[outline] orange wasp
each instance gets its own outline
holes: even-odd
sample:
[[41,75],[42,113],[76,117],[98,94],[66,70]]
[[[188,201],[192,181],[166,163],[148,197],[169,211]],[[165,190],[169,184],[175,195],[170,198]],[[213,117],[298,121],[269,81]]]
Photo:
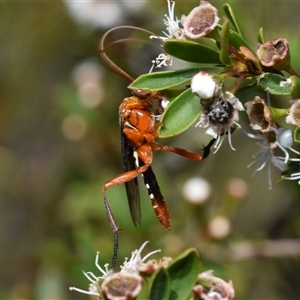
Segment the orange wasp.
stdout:
[[[141,215],[139,191],[137,177],[142,176],[154,209],[156,215],[161,224],[168,230],[171,230],[171,225],[168,207],[162,195],[154,173],[151,166],[153,154],[154,151],[172,152],[190,159],[199,161],[209,155],[209,146],[205,147],[203,156],[197,153],[187,150],[170,146],[165,146],[160,144],[155,141],[159,137],[158,129],[164,125],[155,120],[153,109],[156,100],[159,106],[163,98],[159,92],[147,92],[134,90],[132,96],[124,99],[119,108],[119,118],[121,133],[121,142],[123,173],[107,181],[103,186],[102,190],[106,211],[110,226],[114,234],[114,251],[112,265],[112,269],[116,263],[118,244],[118,234],[119,228],[115,220],[107,198],[106,191],[108,188],[122,184],[125,184],[128,202],[131,215],[134,225],[141,224]],[[108,31],[102,38],[100,42],[100,53],[102,57],[111,69],[133,82],[133,78],[117,66],[107,57],[104,47],[104,41],[107,35],[113,30],[125,27],[117,27]],[[141,29],[130,26],[130,28]]]

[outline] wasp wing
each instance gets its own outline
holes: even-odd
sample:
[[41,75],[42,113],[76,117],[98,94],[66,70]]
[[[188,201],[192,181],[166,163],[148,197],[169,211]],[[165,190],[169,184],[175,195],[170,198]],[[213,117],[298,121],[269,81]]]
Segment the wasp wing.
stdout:
[[[138,182],[137,178],[135,178],[125,183],[127,198],[130,212],[132,220],[135,226],[141,223],[141,215],[140,198]],[[136,165],[134,155],[134,148],[129,144],[123,131],[124,126],[121,122],[120,126],[121,130],[121,143],[122,163],[123,171],[125,172],[136,169]]]

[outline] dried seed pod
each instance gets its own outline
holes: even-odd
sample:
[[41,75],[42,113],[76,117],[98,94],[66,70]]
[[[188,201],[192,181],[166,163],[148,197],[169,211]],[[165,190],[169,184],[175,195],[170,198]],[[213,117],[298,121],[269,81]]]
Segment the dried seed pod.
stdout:
[[208,2],[204,1],[201,1],[199,6],[195,8],[190,12],[188,16],[182,16],[181,22],[184,27],[184,34],[188,37],[192,39],[197,39],[203,36],[205,36],[213,30],[217,25],[220,19],[218,15],[218,10]]
[[264,99],[260,98],[261,97],[256,96],[254,100],[249,102],[245,103],[246,111],[248,115],[250,122],[250,126],[255,130],[263,132],[267,132],[270,130],[271,124],[271,111],[267,105],[265,104]]
[[258,43],[256,53],[257,51],[257,56],[262,65],[268,67],[272,67],[279,70],[283,70],[287,68],[290,64],[290,58],[289,45],[287,40],[283,38],[279,38],[281,39],[272,40],[267,42],[263,44],[259,44]]

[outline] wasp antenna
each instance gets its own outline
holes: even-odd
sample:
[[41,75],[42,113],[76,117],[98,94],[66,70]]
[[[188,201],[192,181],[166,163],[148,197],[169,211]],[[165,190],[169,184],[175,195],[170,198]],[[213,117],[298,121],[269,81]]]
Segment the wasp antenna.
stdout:
[[110,47],[115,44],[129,41],[142,41],[146,43],[153,44],[152,42],[139,39],[129,39],[131,38],[125,39],[121,39],[110,43],[106,45],[105,46],[105,41],[108,35],[112,32],[116,30],[123,29],[129,29],[141,31],[147,33],[151,35],[156,35],[150,31],[146,29],[134,26],[126,25],[122,25],[124,26],[118,26],[113,28],[109,30],[104,34],[100,40],[99,47],[100,54],[103,60],[110,69],[132,82],[135,79],[127,73],[112,61],[107,55],[105,51]]

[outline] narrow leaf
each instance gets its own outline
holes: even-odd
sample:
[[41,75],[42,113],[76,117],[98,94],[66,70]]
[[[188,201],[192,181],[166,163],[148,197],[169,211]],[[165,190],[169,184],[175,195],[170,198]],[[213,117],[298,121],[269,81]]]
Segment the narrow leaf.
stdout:
[[166,52],[171,55],[177,58],[181,59],[185,61],[197,63],[214,64],[221,64],[219,56],[219,52],[213,49],[198,43],[192,41],[172,39],[169,39],[164,42],[163,47]]
[[232,30],[229,30],[229,44],[233,46],[236,50],[239,50],[241,46],[243,46],[247,48],[254,54],[256,54],[255,52],[246,40],[240,35],[236,32]]
[[199,116],[201,111],[200,98],[193,94],[190,88],[182,93],[169,104],[162,117],[161,121],[163,125],[160,129],[159,133],[159,137],[164,138],[169,137],[180,134],[191,126],[196,120]]
[[146,74],[140,76],[133,82],[129,85],[128,89],[137,89],[155,91],[159,91],[171,88],[190,81],[193,76],[201,70],[210,73],[218,74],[224,71],[224,67],[218,67],[201,66],[197,67],[188,68],[174,71],[167,71],[157,72]]
[[194,249],[189,249],[177,258],[167,269],[169,275],[171,292],[169,300],[177,300],[175,299],[181,300],[188,299],[196,282],[198,274],[200,273],[200,258],[198,252]]
[[157,299],[165,300],[169,299],[170,293],[170,280],[167,272],[165,268],[161,267],[153,276],[153,278],[150,284],[148,299],[151,300],[159,300]]
[[257,82],[260,87],[267,92],[274,95],[290,95],[291,91],[291,86],[287,86],[283,83],[286,82],[286,78],[283,76],[277,74],[269,73],[265,73],[257,77]]
[[263,32],[263,28],[260,28],[258,34],[257,38],[259,43],[262,44],[266,43],[265,42],[264,33]]
[[223,6],[223,9],[225,13],[231,22],[235,29],[239,34],[242,38],[245,38],[241,28],[237,19],[231,6],[227,3],[226,2]]
[[229,37],[229,23],[227,19],[226,19],[223,25],[221,34],[222,38],[221,46],[220,59],[221,60],[223,64],[229,64],[230,62],[228,49]]

